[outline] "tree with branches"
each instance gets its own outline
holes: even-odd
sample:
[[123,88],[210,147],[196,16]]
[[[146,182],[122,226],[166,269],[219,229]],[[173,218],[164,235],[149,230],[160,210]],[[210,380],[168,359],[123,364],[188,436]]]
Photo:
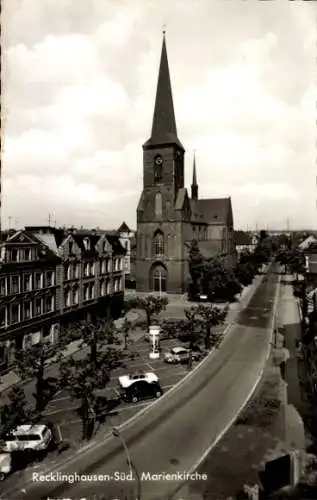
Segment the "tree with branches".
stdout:
[[36,411],[42,411],[47,403],[47,397],[46,390],[47,386],[45,378],[45,368],[48,360],[55,354],[56,356],[56,361],[60,361],[63,355],[61,343],[55,346],[52,346],[45,341],[41,340],[40,342],[34,345],[28,346],[16,352],[16,368],[18,373],[22,380],[35,379],[35,391],[34,395],[36,402]]
[[6,396],[8,402],[1,408],[0,413],[0,425],[1,430],[0,435],[3,435],[13,429],[17,426],[32,422],[37,418],[38,414],[32,405],[27,402],[26,397],[24,391],[20,386],[16,385],[17,386],[13,386]]
[[204,266],[203,285],[204,292],[211,298],[228,301],[232,301],[237,294],[241,293],[242,287],[241,285],[235,276],[233,270],[224,260],[219,258],[220,259],[212,259]]
[[165,309],[168,304],[168,300],[167,296],[161,296],[149,295],[145,297],[137,297],[129,299],[125,304],[125,310],[128,311],[132,309],[139,309],[144,311],[146,316],[146,328],[149,329],[154,315],[158,315]]

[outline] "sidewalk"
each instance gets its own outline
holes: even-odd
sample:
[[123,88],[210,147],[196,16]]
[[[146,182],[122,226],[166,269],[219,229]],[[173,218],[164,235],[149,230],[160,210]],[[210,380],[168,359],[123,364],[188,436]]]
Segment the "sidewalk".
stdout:
[[[22,387],[32,382],[32,379],[26,380],[21,380],[21,379],[14,370],[13,370],[0,377],[0,396],[13,386],[20,383]],[[80,339],[72,342],[62,351],[64,359],[77,354],[84,355],[88,352],[88,347],[81,344],[84,342]],[[144,334],[144,332],[139,330],[129,332],[131,333],[129,335],[130,340],[134,342],[140,339]],[[48,359],[45,364],[48,369],[53,369],[60,364],[56,362],[56,355]],[[126,316],[132,323],[138,320],[140,316],[139,312],[133,311],[129,311]],[[124,319],[120,318],[114,321],[115,326],[118,328],[120,327]]]

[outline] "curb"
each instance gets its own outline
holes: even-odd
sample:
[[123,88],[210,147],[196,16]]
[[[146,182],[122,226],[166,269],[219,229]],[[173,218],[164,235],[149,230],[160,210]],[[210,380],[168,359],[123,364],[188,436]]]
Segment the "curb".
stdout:
[[[129,419],[117,427],[118,430],[123,431],[128,428],[140,417],[149,411],[153,407],[161,402],[163,398],[167,399],[174,395],[175,391],[179,391],[182,385],[187,382],[191,377],[209,361],[216,356],[218,349],[213,349],[198,365],[158,400],[154,401],[138,412]],[[61,471],[64,466],[70,465],[73,461],[77,459],[78,454],[85,454],[86,451],[90,451],[92,447],[98,448],[108,442],[113,438],[111,431],[107,430],[105,433],[100,435],[97,440],[90,442],[88,447],[85,443],[77,449],[70,457],[60,462],[61,463],[49,466],[40,473],[43,474],[54,473],[55,470]],[[224,338],[220,346],[227,342],[230,337],[229,333],[235,322],[236,318],[242,309],[238,309],[232,322],[228,324],[223,333]],[[264,275],[259,277],[258,282],[253,290],[245,298],[243,309],[247,306],[264,277]],[[32,482],[32,480],[23,483],[24,488]]]

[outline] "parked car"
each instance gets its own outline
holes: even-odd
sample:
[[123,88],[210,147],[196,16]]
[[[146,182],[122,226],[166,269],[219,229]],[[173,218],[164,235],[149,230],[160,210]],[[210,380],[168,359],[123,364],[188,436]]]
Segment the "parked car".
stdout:
[[48,449],[53,437],[51,429],[46,425],[37,425],[20,425],[13,430],[5,434],[1,439],[3,443],[1,452],[9,453],[23,451],[46,451]]
[[[190,354],[190,349],[189,349],[182,347],[172,347],[164,356],[164,360],[166,363],[173,364],[184,363],[188,363],[189,358]],[[202,357],[202,353],[199,351],[193,351],[192,349],[191,354],[193,362],[194,361],[199,361]]]
[[155,373],[151,372],[134,372],[136,373],[120,376],[119,379],[119,383],[121,387],[126,388],[138,381],[145,381],[149,383],[155,382],[159,381],[158,377]]
[[3,481],[10,473],[12,469],[12,461],[10,453],[1,453],[0,456],[0,481]]
[[134,403],[144,399],[156,397],[160,397],[163,393],[162,389],[159,383],[159,379],[157,375],[152,372],[142,373],[138,373],[132,374],[119,377],[119,393],[121,398],[125,401]]
[[149,382],[145,380],[139,380],[125,388],[121,387],[120,394],[122,398],[125,402],[130,402],[135,403],[142,400],[147,399],[158,398],[162,396],[163,390],[158,382]]

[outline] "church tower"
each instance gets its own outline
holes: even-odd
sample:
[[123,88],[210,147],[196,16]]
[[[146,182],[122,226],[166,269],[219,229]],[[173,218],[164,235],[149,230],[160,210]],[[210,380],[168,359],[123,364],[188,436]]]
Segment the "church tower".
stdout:
[[137,209],[137,241],[136,274],[137,290],[146,292],[153,291],[161,292],[182,293],[185,288],[184,282],[186,273],[185,269],[184,240],[188,231],[187,227],[190,222],[190,206],[187,191],[184,187],[184,156],[185,150],[178,137],[175,116],[165,38],[165,32],[163,32],[163,40],[151,135],[143,146],[143,189]]

